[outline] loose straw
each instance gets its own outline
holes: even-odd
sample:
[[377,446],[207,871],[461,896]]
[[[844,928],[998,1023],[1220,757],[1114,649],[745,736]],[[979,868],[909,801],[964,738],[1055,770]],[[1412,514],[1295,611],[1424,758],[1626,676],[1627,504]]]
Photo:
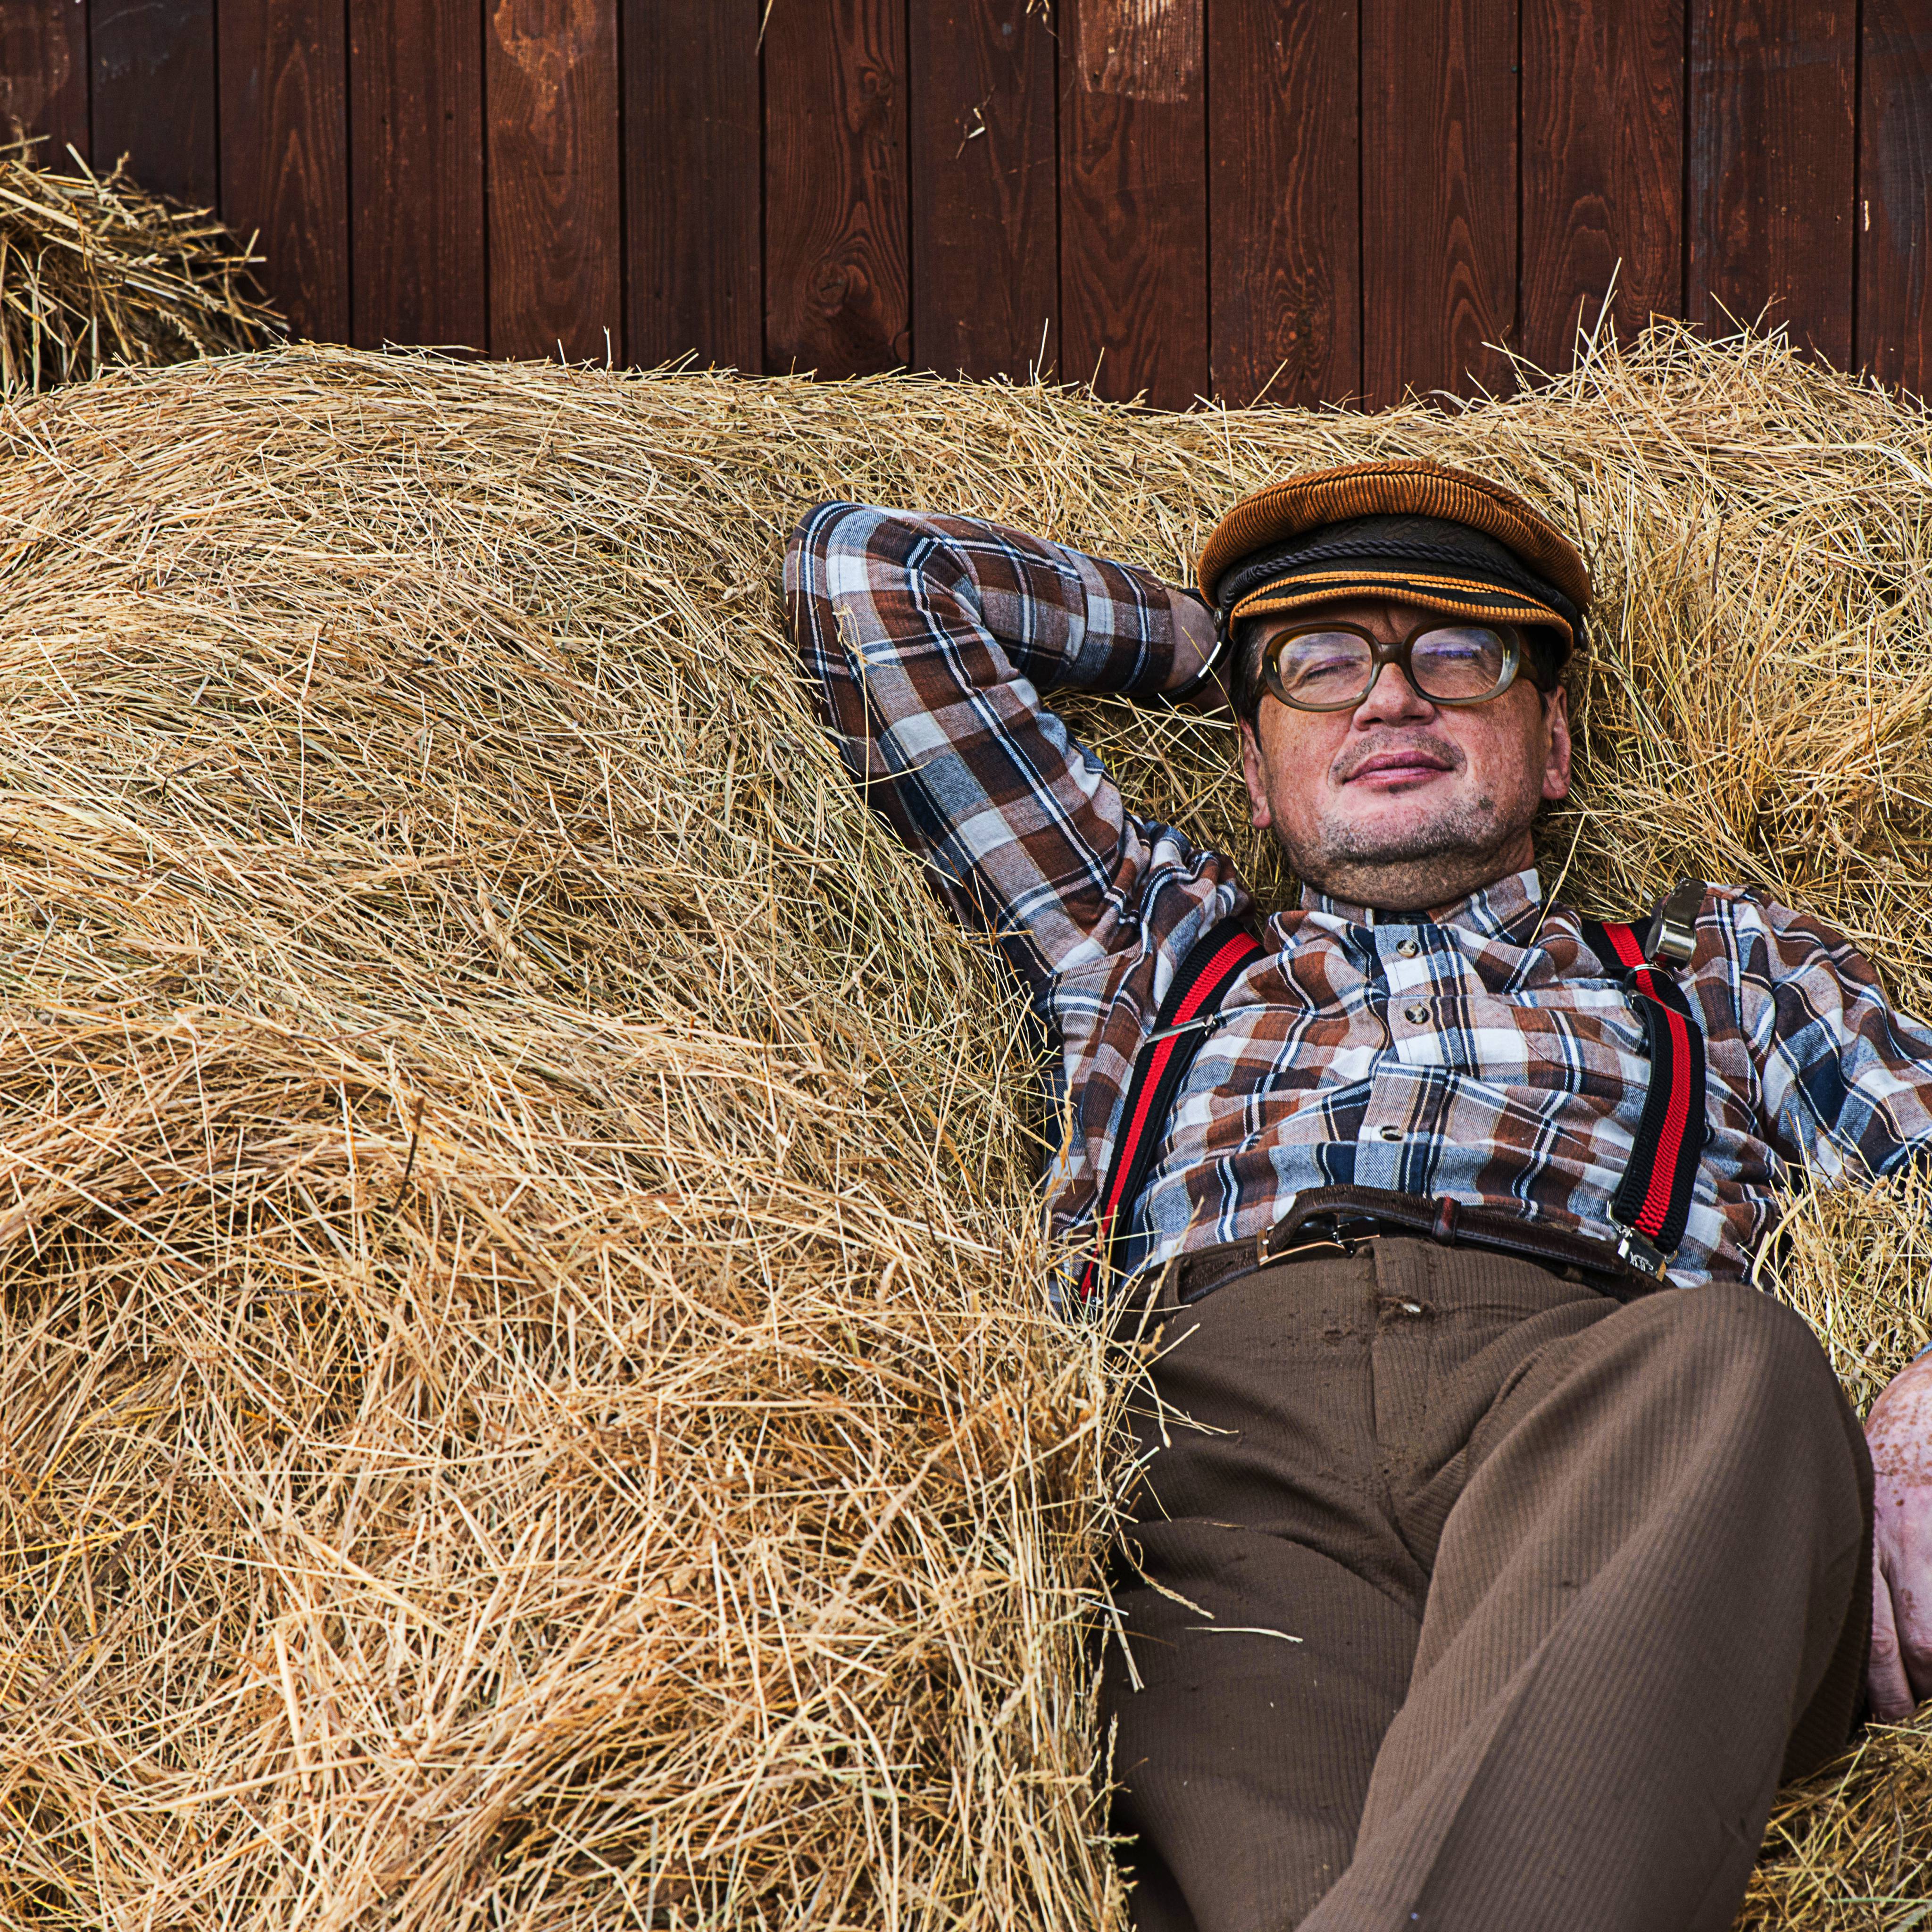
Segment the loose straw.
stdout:
[[82,379],[116,362],[153,367],[195,356],[263,346],[285,333],[281,320],[262,298],[250,271],[262,258],[237,244],[208,210],[184,207],[142,190],[121,168],[97,177],[70,148],[64,158],[73,172],[34,166],[32,142],[0,147],[0,397]]

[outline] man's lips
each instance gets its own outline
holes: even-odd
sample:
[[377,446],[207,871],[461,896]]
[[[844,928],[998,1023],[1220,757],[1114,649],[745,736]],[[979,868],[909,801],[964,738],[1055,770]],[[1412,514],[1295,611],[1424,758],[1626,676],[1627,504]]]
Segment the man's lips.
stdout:
[[1377,787],[1420,782],[1453,769],[1450,763],[1431,751],[1418,748],[1372,753],[1344,775],[1340,782],[1345,784],[1366,782]]

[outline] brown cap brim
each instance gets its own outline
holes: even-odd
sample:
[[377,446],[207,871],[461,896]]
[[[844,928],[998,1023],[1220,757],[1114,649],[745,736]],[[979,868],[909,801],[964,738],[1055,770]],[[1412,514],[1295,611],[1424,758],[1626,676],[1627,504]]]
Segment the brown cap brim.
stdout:
[[1229,622],[1280,614],[1353,597],[1383,597],[1473,621],[1547,627],[1560,633],[1567,648],[1574,646],[1574,633],[1568,618],[1546,603],[1490,583],[1448,577],[1434,577],[1409,571],[1379,571],[1358,568],[1300,574],[1290,582],[1262,586],[1240,600],[1229,613]]

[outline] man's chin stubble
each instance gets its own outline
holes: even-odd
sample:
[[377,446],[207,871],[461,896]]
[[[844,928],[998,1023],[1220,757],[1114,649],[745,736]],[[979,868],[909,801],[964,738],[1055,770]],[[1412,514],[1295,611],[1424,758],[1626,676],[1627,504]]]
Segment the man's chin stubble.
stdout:
[[1322,854],[1333,862],[1369,866],[1411,863],[1434,858],[1478,858],[1502,850],[1511,836],[1497,823],[1492,798],[1484,797],[1453,809],[1425,824],[1391,833],[1353,824],[1324,827]]
[[1396,896],[1418,904],[1443,903],[1487,880],[1518,834],[1498,821],[1494,798],[1486,796],[1451,809],[1426,822],[1392,832],[1352,824],[1324,824],[1318,848],[1302,852],[1282,842],[1298,876],[1339,896],[1364,898],[1365,902],[1392,904]]

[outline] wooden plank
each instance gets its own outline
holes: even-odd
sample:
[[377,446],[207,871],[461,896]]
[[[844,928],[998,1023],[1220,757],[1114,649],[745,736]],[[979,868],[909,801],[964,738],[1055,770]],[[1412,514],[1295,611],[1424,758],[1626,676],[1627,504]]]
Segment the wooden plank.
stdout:
[[104,168],[125,154],[134,177],[146,188],[203,207],[214,206],[219,193],[214,0],[92,0],[89,34],[92,67],[92,127],[94,153]]
[[482,26],[478,0],[350,0],[348,9],[352,310],[350,339],[367,346],[388,341],[482,348],[487,341],[482,101]]
[[1126,400],[1143,391],[1154,407],[1183,408],[1209,390],[1207,172],[1202,0],[1065,0],[1057,10],[1062,52],[1060,69],[1061,374],[1094,381],[1102,396]]
[[1208,14],[1209,146],[1211,166],[1211,363],[1215,394],[1242,406],[1264,391],[1270,404],[1306,404],[1360,393],[1360,141],[1357,112],[1359,20],[1354,0],[1310,7],[1303,0],[1249,0],[1249,4],[1215,6]]
[[912,358],[908,274],[906,49],[904,0],[785,0],[770,10],[766,24],[766,358],[772,369],[814,369],[827,377],[868,373],[908,364]]
[[1515,334],[1517,240],[1517,20],[1515,0],[1363,0],[1363,386],[1372,406],[1397,401],[1406,388],[1466,394],[1511,386],[1507,362],[1485,344],[1512,342]]
[[913,337],[922,364],[944,374],[1025,376],[1030,368],[1056,364],[1058,219],[1054,40],[1046,12],[1024,0],[923,0],[910,9]]
[[759,40],[762,0],[625,0],[622,18],[628,359],[649,367],[694,352],[700,361],[758,373],[764,366]]
[[1857,250],[1858,286],[1856,357],[1858,365],[1922,398],[1932,394],[1932,303],[1928,303],[1928,259],[1932,254],[1932,22],[1920,0],[1864,0]]
[[1522,277],[1519,316],[1522,351],[1540,367],[1554,370],[1573,365],[1579,322],[1594,328],[1614,283],[1610,317],[1613,332],[1628,339],[1654,314],[1682,315],[1684,306],[1682,230],[1684,0],[1522,0]]
[[1720,330],[1756,320],[1768,303],[1772,322],[1788,322],[1794,342],[1840,368],[1852,358],[1856,0],[1693,0],[1690,26],[1688,314],[1700,325]]
[[222,0],[220,70],[224,219],[242,237],[259,230],[258,250],[268,257],[262,278],[298,333],[321,340],[344,340],[350,326],[344,18],[341,0]]
[[623,356],[616,0],[486,0],[486,113],[488,134],[490,349],[497,356],[598,360]]
[[66,172],[74,166],[66,149],[70,142],[84,158],[89,155],[89,70],[86,8],[72,0],[0,0],[0,139],[11,140],[16,130],[46,137],[34,156],[40,166]]

